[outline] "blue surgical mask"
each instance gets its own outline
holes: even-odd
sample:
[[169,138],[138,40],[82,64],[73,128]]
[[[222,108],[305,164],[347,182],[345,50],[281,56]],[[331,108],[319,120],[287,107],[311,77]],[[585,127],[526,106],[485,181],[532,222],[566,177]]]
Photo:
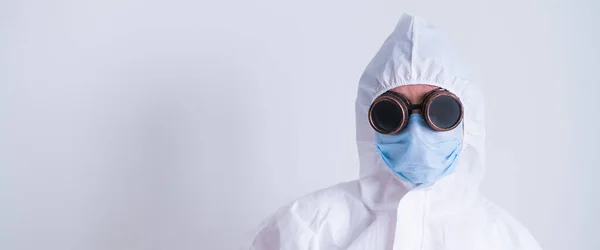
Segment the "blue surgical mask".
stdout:
[[414,184],[429,184],[453,172],[457,164],[457,160],[462,148],[462,139],[463,135],[462,126],[458,126],[452,130],[444,132],[435,131],[428,126],[421,114],[411,114],[405,128],[396,134],[388,135],[376,133],[376,145],[386,165],[396,174],[403,179]]

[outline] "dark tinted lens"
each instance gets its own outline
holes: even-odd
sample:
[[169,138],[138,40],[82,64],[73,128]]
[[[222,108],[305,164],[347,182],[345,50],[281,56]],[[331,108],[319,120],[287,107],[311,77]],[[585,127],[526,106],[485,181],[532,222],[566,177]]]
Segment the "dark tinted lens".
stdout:
[[430,103],[428,113],[430,121],[437,127],[445,129],[450,128],[458,123],[461,116],[461,108],[459,102],[450,96],[442,95],[434,98]]
[[376,129],[380,130],[384,133],[388,133],[392,132],[398,128],[402,123],[403,116],[402,109],[395,103],[391,101],[382,101],[374,104],[371,114],[371,118]]

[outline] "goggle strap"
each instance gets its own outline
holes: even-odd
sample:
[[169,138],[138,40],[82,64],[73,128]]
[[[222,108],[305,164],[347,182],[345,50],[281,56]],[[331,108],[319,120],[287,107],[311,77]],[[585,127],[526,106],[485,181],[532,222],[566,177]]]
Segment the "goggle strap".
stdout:
[[415,110],[419,110],[421,109],[423,105],[421,104],[413,104],[408,106],[409,110],[412,110],[410,111],[417,109]]

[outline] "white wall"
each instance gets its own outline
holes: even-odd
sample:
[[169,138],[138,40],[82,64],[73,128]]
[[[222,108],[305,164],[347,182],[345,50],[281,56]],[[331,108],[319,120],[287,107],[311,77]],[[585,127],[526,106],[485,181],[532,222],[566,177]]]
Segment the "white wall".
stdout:
[[313,190],[354,178],[357,173],[353,109],[357,78],[404,11],[420,15],[444,29],[476,70],[486,87],[488,115],[488,172],[481,190],[523,222],[547,250],[600,248],[600,238],[593,234],[600,229],[598,187],[599,136],[597,71],[600,61],[600,19],[597,15],[600,5],[592,1],[474,1],[258,1],[39,1],[0,0],[0,228],[0,249],[234,249],[242,236],[278,207]]

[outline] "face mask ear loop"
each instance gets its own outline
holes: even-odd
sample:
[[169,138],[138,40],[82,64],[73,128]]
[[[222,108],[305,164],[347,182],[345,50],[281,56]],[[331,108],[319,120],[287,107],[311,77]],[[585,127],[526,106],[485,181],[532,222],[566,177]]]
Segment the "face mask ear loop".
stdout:
[[464,120],[463,121],[461,124],[462,130],[462,139],[461,144],[462,142],[461,150],[461,154],[465,149],[467,144],[465,142],[465,135]]

